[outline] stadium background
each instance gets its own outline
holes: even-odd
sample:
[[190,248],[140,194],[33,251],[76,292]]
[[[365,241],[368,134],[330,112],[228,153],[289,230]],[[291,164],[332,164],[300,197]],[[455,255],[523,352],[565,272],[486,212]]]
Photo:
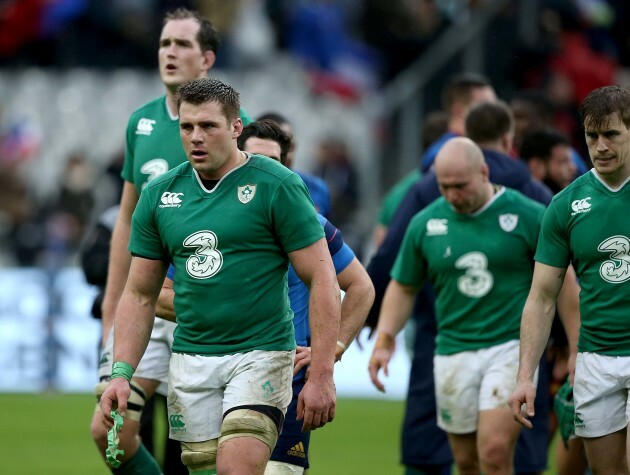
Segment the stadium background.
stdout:
[[[213,75],[234,85],[252,117],[272,109],[292,118],[299,143],[295,168],[324,175],[335,189],[333,219],[365,263],[373,249],[371,235],[380,198],[395,181],[416,166],[422,149],[422,126],[427,113],[440,108],[439,92],[447,76],[458,71],[476,71],[487,75],[504,101],[525,88],[546,90],[556,109],[556,126],[572,138],[575,148],[584,151],[575,107],[590,89],[610,83],[629,84],[630,34],[625,26],[630,15],[630,5],[622,0],[421,0],[414,2],[379,0],[300,1],[280,0],[131,0],[6,0],[0,4],[0,416],[6,425],[0,436],[0,460],[8,464],[2,473],[104,473],[92,448],[87,428],[96,369],[99,323],[89,313],[96,290],[86,283],[76,261],[83,237],[101,211],[117,201],[126,119],[135,108],[163,91],[157,72],[156,49],[163,11],[179,6],[196,7],[215,22],[224,40]],[[369,385],[366,369],[371,344],[363,334],[363,351],[353,346],[336,373],[341,412],[335,425],[318,433],[314,450],[314,473],[397,473],[398,439],[408,367],[407,357],[400,350],[384,398]],[[339,463],[350,461],[351,471],[325,472],[329,448],[341,453]],[[366,424],[365,414],[374,415],[374,423]],[[76,464],[66,460],[77,455]]]

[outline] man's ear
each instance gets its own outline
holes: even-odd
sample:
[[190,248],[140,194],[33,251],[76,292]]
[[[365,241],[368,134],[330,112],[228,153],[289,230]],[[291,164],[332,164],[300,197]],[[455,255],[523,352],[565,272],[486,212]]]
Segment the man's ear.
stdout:
[[243,130],[243,124],[241,118],[239,117],[233,121],[233,139],[237,139],[241,134]]
[[216,56],[214,52],[212,50],[208,50],[203,53],[202,58],[202,69],[205,70],[206,76],[212,68],[216,60]]

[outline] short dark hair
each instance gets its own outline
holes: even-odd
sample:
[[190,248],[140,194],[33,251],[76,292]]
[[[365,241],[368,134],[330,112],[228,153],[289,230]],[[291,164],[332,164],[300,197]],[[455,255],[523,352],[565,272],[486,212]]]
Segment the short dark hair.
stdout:
[[211,22],[207,19],[201,16],[198,12],[182,7],[166,13],[164,17],[163,25],[172,20],[179,20],[194,19],[199,25],[199,30],[196,38],[203,52],[210,50],[216,54],[218,51],[220,44],[220,39],[217,31]]
[[240,116],[240,98],[238,93],[230,86],[214,78],[199,78],[187,82],[181,85],[177,90],[176,96],[178,111],[184,102],[195,105],[199,105],[211,102],[216,102],[222,105],[223,111],[228,121],[236,119]]
[[291,148],[292,140],[292,135],[284,131],[276,121],[269,119],[263,119],[251,123],[244,128],[241,134],[237,139],[238,148],[244,151],[247,140],[254,137],[266,140],[271,140],[277,142],[280,146],[281,153],[280,156],[280,162],[286,166],[287,155]]
[[630,128],[630,89],[617,85],[612,86],[606,86],[593,90],[584,100],[580,108],[580,113],[585,127],[592,127],[596,129],[600,129],[606,126],[609,114],[618,113],[626,128]]
[[270,111],[262,114],[257,117],[255,121],[270,120],[280,125],[290,124],[289,120],[283,115],[277,112]]
[[535,157],[543,160],[548,161],[551,156],[553,148],[560,145],[570,146],[570,141],[566,136],[555,130],[550,128],[545,128],[528,132],[524,135],[520,151],[520,158],[527,162]]
[[443,91],[442,100],[443,109],[448,112],[453,104],[457,102],[470,103],[472,98],[472,91],[478,88],[491,87],[490,81],[482,75],[474,73],[461,73],[451,77]]
[[495,141],[499,139],[505,134],[513,130],[514,121],[512,112],[505,102],[500,101],[494,102],[480,102],[471,107],[466,116],[465,123],[466,136],[476,143],[485,143]]

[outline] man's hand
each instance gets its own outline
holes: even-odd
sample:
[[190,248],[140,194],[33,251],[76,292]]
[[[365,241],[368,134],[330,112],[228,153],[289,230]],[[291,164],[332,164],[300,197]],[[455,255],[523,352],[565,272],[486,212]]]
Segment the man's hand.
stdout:
[[[535,414],[535,410],[534,403],[536,395],[536,387],[532,381],[527,380],[518,382],[516,387],[512,395],[509,400],[509,405],[512,411],[515,420],[526,428],[531,429],[533,426],[530,420]],[[523,412],[523,403],[525,406]]]
[[336,411],[336,391],[332,373],[328,375],[312,375],[306,383],[298,397],[297,414],[297,420],[303,420],[302,432],[314,430],[323,426],[334,419]]
[[303,367],[308,366],[311,362],[311,347],[296,346],[296,351],[294,363],[294,368],[293,375],[295,376]]
[[129,382],[124,378],[118,377],[112,379],[101,397],[100,402],[101,411],[104,417],[104,422],[108,429],[112,427],[114,422],[111,416],[111,411],[117,409],[122,416],[125,417],[127,408],[127,402],[131,391]]
[[385,333],[379,333],[370,359],[368,368],[371,380],[378,390],[384,393],[385,389],[384,384],[379,380],[378,375],[379,370],[383,369],[384,376],[388,376],[388,364],[395,350],[395,342],[394,337]]

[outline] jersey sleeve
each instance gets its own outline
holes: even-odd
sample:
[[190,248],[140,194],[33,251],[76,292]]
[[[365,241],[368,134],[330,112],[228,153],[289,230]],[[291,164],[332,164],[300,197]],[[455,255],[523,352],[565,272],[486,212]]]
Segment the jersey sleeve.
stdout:
[[134,182],[133,173],[134,156],[133,151],[135,139],[135,130],[137,125],[137,121],[134,113],[129,120],[127,126],[125,143],[126,143],[124,163],[121,173],[121,176],[125,181]]
[[169,280],[174,280],[176,271],[174,265],[171,263],[169,266],[169,267],[166,274],[166,278],[171,279]]
[[138,203],[132,217],[132,225],[129,246],[130,252],[135,255],[151,259],[164,259],[168,257],[159,235],[157,225],[151,204],[154,200],[152,199],[153,195],[149,190],[145,189],[141,195]]
[[323,227],[329,251],[331,255],[335,269],[337,274],[341,273],[354,259],[355,255],[351,248],[344,242],[341,233],[342,232],[320,214],[318,214],[318,219]]
[[285,252],[291,252],[308,246],[325,236],[322,226],[318,220],[315,208],[304,183],[297,174],[291,173],[278,187],[271,200],[271,207],[270,214],[272,218],[272,223],[275,233]]
[[538,244],[535,256],[536,261],[553,267],[566,268],[571,260],[570,255],[570,251],[568,246],[569,242],[565,227],[560,223],[564,222],[558,214],[557,200],[554,200],[545,212],[540,233]]
[[405,234],[402,244],[391,272],[391,277],[402,285],[407,285],[415,287],[419,287],[424,283],[427,273],[427,263],[423,256],[421,245],[423,231],[425,227],[423,220],[419,214],[411,222]]

